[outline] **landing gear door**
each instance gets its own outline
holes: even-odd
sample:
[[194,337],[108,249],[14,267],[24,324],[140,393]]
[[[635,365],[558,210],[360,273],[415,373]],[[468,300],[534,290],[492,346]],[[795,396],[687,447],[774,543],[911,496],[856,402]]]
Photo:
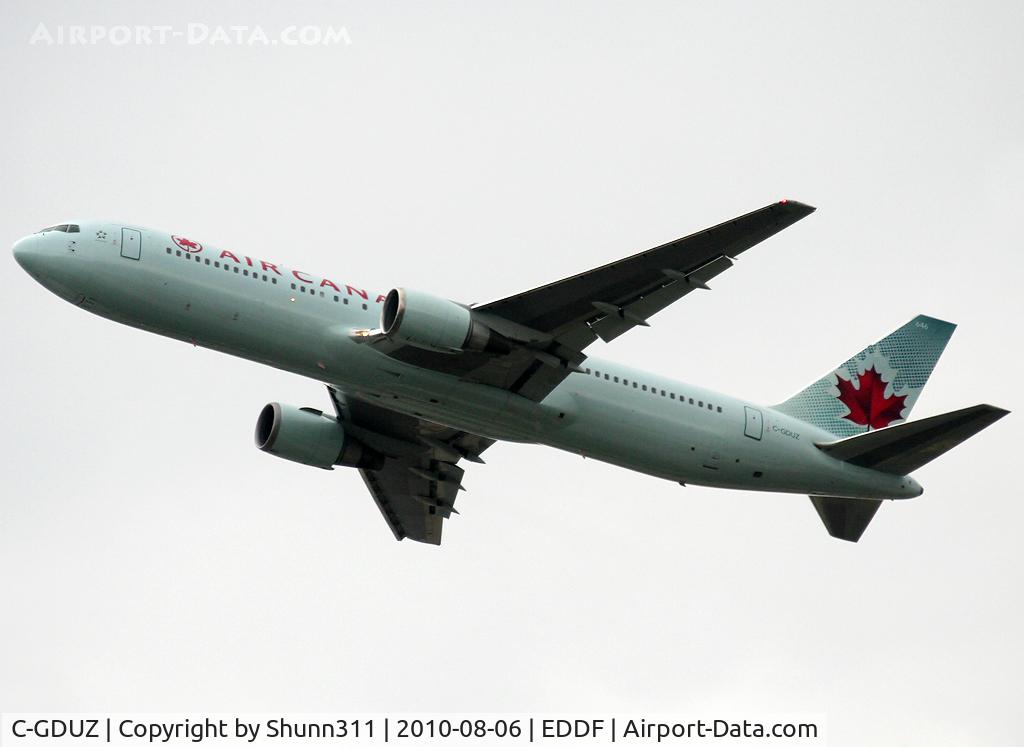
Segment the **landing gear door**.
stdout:
[[122,228],[121,245],[121,256],[127,258],[135,260],[139,260],[141,256],[141,233],[138,229]]
[[749,437],[756,440],[761,440],[763,433],[763,417],[761,411],[755,408],[745,406],[745,436]]

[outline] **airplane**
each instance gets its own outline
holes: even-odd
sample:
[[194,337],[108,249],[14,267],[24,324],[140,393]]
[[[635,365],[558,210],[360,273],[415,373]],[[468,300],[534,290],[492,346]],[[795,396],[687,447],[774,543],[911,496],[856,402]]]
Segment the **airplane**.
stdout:
[[49,291],[87,311],[130,326],[306,376],[325,384],[333,411],[270,402],[259,412],[255,430],[256,447],[280,458],[328,470],[341,466],[357,469],[395,538],[440,545],[444,520],[453,516],[466,462],[483,464],[482,453],[497,441],[538,443],[685,485],[807,494],[831,537],[857,542],[884,500],[910,499],[924,492],[911,473],[1008,413],[987,403],[914,421],[906,420],[956,325],[922,314],[839,365],[784,402],[769,407],[584,354],[597,339],[609,343],[693,291],[704,290],[744,252],[812,213],[813,206],[784,199],[729,221],[594,269],[489,303],[467,305],[412,288],[393,288],[383,293],[172,234],[128,224],[90,220],[51,226],[16,241],[12,253],[22,268]]

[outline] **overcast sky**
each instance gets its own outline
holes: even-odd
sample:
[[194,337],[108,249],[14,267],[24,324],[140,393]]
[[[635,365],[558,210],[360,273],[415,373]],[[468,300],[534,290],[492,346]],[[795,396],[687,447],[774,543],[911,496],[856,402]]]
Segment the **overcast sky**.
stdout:
[[[646,249],[788,196],[818,206],[818,212],[745,255],[736,268],[632,333],[587,352],[770,404],[780,401],[919,312],[960,324],[913,414],[922,417],[982,402],[1023,410],[1021,206],[1024,202],[1024,7],[1018,4],[629,3],[240,3],[111,4],[6,3],[0,28],[0,94],[4,100],[0,232],[7,244],[50,223],[95,216],[153,226],[380,290],[403,284],[467,302],[491,300]],[[537,446],[498,444],[466,472],[466,492],[439,548],[394,541],[355,471],[324,472],[274,459],[253,447],[252,426],[266,401],[330,407],[322,384],[120,326],[76,309],[44,290],[3,253],[5,337],[0,546],[0,711],[435,710],[826,714],[832,744],[1015,745],[1020,738],[1024,495],[1018,476],[1024,417],[1019,411],[914,475],[927,491],[921,499],[884,506],[857,546],[830,539],[807,498],[684,487]],[[344,26],[352,43],[317,47],[218,45],[31,46],[37,24],[260,24],[270,36],[290,25]]]

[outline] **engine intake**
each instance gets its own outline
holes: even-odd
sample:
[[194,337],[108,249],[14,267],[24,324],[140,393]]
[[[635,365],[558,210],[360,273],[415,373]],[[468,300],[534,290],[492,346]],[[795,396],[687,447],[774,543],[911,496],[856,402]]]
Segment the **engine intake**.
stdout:
[[509,348],[499,335],[474,318],[472,310],[455,302],[406,288],[397,288],[389,291],[382,307],[380,328],[389,339],[416,347],[437,352],[456,353],[469,351],[503,353],[508,352]]
[[299,408],[274,402],[266,405],[258,417],[255,432],[256,445],[261,450],[287,460],[325,469],[341,466],[375,470],[383,466],[384,457],[347,434],[343,426],[338,420],[312,408]]

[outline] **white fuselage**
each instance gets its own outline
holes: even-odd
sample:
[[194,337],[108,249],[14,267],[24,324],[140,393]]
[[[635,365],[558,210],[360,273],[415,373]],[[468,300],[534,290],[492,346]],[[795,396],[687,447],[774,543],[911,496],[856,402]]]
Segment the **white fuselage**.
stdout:
[[86,221],[77,235],[56,231],[28,236],[15,245],[16,259],[38,281],[64,299],[115,321],[310,377],[378,405],[494,439],[539,443],[681,483],[733,488],[868,498],[910,498],[922,493],[916,481],[839,462],[818,449],[814,443],[836,440],[831,434],[775,410],[678,381],[591,357],[539,403],[500,389],[400,362],[352,339],[352,331],[377,327],[383,294],[348,285],[344,278],[328,278],[141,228]]

